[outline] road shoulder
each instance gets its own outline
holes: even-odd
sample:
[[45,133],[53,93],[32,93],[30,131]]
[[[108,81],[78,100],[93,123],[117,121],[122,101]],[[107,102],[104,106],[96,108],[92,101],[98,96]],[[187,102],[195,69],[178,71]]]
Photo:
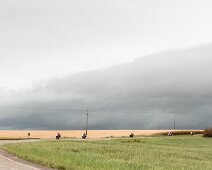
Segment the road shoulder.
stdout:
[[32,162],[21,159],[13,155],[8,153],[2,149],[0,149],[0,158],[5,159],[8,161],[15,163],[20,164],[24,166],[29,167],[32,169],[37,170],[54,170],[50,168],[49,168],[33,163]]

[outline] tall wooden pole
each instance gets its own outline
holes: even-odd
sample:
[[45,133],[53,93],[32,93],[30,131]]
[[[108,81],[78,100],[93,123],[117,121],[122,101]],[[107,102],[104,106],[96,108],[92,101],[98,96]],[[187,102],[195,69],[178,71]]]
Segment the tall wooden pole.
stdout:
[[174,131],[176,127],[175,128],[175,113],[172,114],[174,114],[173,117],[174,115],[174,121],[173,119],[174,123],[173,121],[174,125]]
[[86,136],[88,133],[88,111],[87,109],[86,118]]

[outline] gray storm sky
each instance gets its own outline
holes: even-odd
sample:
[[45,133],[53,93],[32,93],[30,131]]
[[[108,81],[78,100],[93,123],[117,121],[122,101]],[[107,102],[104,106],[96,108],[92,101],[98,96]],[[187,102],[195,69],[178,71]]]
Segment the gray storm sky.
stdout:
[[73,111],[70,109],[89,109],[89,128],[94,129],[172,129],[173,112],[176,112],[176,127],[182,129],[202,129],[211,126],[212,114],[212,81],[211,77],[212,67],[212,0],[207,0],[72,0],[0,0],[0,129],[84,129],[85,113]]
[[151,54],[168,49],[185,48],[212,41],[212,0],[106,0],[13,0],[0,0],[0,89],[17,89],[30,87],[33,83],[49,79],[53,77],[63,77],[77,72],[108,67],[120,63],[129,62],[140,56]]

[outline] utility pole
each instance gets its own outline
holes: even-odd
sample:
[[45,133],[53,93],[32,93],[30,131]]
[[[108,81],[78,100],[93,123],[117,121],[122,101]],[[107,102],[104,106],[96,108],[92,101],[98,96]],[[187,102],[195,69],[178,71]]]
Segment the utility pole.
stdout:
[[89,116],[88,111],[87,109],[86,118],[86,137],[88,133],[87,134],[88,130],[88,114]]
[[174,129],[175,131],[175,113],[173,113],[173,119],[174,117],[173,122],[174,120],[173,124]]

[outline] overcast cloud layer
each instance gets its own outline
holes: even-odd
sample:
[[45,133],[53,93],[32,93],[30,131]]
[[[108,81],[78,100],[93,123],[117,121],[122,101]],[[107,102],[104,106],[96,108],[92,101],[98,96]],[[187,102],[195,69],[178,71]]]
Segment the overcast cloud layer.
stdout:
[[84,72],[62,78],[56,78],[46,82],[42,82],[30,90],[24,90],[17,92],[0,91],[1,96],[0,101],[1,105],[0,110],[0,128],[7,129],[83,129],[85,122],[85,111],[72,111],[70,110],[89,109],[89,129],[168,129],[172,128],[173,122],[173,117],[172,113],[176,112],[176,127],[180,129],[190,128],[195,129],[201,129],[212,125],[212,81],[211,77],[212,67],[212,44],[202,46],[185,49],[180,49],[159,53],[155,55],[138,58],[134,61],[129,63],[117,65],[106,69],[102,69]]

